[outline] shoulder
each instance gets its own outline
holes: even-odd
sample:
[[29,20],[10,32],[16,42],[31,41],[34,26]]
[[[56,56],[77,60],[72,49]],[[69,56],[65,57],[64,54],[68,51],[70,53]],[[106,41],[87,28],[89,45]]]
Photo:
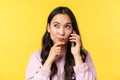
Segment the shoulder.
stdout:
[[84,49],[83,51],[86,55],[86,60],[87,62],[90,58],[91,60],[91,55],[90,55],[89,51]]
[[34,51],[31,56],[31,60],[32,60],[35,61],[33,60],[41,62],[42,61],[40,56],[41,52],[41,50],[36,50],[38,51]]
[[89,52],[90,51],[84,50],[85,55],[86,53],[86,58],[85,63],[89,64],[87,65],[92,65],[93,63],[91,55]]
[[40,56],[41,52],[41,50],[36,50],[38,51],[34,51],[32,54],[32,55],[37,57]]

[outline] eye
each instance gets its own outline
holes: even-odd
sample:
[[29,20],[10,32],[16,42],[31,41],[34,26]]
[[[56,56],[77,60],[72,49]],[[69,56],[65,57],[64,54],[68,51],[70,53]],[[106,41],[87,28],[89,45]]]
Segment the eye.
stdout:
[[65,27],[68,29],[72,28],[71,27],[71,25],[66,25]]
[[59,28],[59,25],[57,24],[52,25],[57,28]]

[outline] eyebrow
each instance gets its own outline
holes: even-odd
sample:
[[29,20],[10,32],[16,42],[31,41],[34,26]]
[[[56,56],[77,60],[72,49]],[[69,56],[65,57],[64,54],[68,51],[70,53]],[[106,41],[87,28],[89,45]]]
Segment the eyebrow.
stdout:
[[69,23],[65,23],[68,24],[73,24],[71,22],[67,22]]
[[58,22],[52,22],[54,23],[61,24]]
[[[66,24],[73,24],[71,22],[67,22]],[[52,22],[54,23],[61,24],[58,22]]]

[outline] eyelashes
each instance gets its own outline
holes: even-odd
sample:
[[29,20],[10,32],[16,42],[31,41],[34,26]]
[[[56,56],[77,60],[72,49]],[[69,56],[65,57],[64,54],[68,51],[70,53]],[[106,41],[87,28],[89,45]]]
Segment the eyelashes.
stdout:
[[56,28],[59,28],[59,25],[57,24],[52,25]]
[[[69,29],[73,28],[72,27],[71,25],[65,25],[64,28]],[[62,27],[58,24],[54,24],[53,27],[58,28]]]

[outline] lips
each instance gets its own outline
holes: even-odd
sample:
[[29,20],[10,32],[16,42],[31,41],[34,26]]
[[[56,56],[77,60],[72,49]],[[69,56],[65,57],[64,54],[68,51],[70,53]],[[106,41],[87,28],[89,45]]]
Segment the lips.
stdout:
[[64,41],[64,38],[56,38],[60,41]]

